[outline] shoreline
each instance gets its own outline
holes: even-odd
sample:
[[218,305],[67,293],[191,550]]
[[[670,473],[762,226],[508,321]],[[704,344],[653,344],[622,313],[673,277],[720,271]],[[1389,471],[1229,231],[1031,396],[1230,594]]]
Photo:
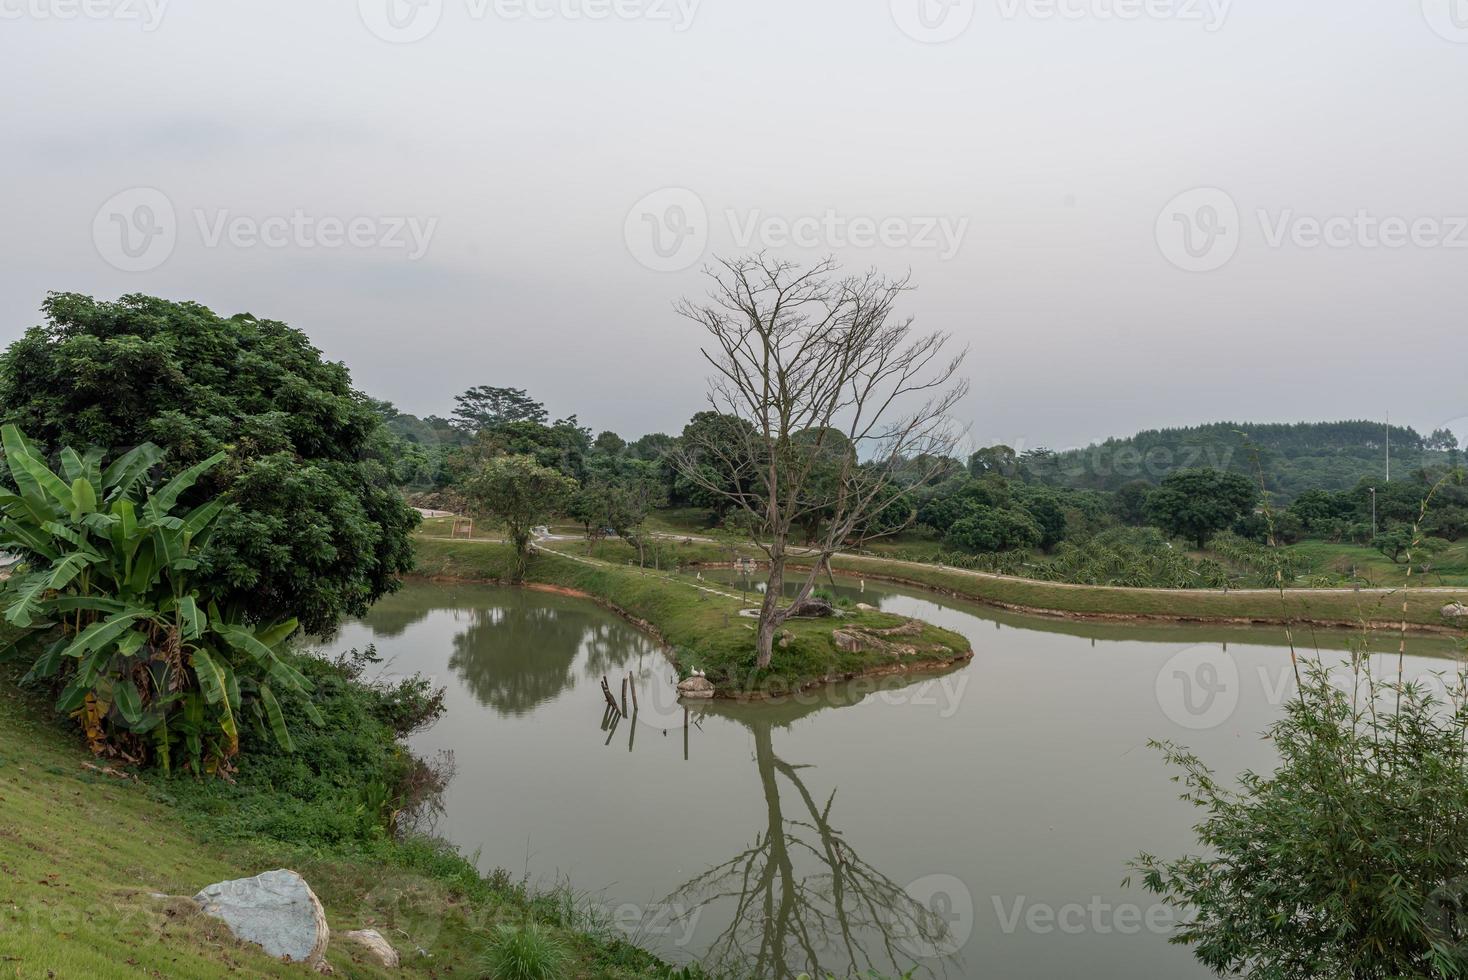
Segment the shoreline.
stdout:
[[[873,664],[862,670],[836,673],[798,682],[791,688],[773,691],[735,689],[723,692],[716,688],[713,700],[740,703],[774,702],[833,685],[864,679],[929,674],[938,675],[974,659],[975,651],[970,648],[962,651],[954,651],[951,656]],[[537,581],[526,581],[517,585],[500,578],[494,578],[410,573],[401,580],[447,584],[480,585],[511,588],[588,600],[619,617],[657,642],[673,667],[681,667],[676,648],[657,625],[635,615],[602,596],[578,588]]]

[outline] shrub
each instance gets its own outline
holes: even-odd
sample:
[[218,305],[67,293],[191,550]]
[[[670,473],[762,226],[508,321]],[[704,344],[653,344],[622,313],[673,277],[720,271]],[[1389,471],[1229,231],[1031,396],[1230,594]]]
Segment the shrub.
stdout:
[[1166,861],[1145,853],[1134,862],[1147,888],[1183,912],[1185,921],[1173,942],[1193,945],[1196,958],[1216,973],[1271,980],[1346,977],[1365,979],[1468,976],[1468,695],[1464,676],[1457,677],[1445,701],[1419,685],[1378,683],[1358,655],[1352,683],[1342,684],[1319,663],[1306,663],[1299,696],[1288,703],[1285,717],[1267,732],[1282,760],[1272,774],[1243,773],[1238,790],[1229,790],[1193,753],[1167,742],[1160,745],[1186,790],[1182,797],[1206,813],[1195,829],[1204,855]]
[[564,942],[537,924],[528,923],[519,928],[503,925],[499,927],[489,942],[484,957],[484,967],[490,980],[560,980],[568,975],[567,967],[569,955]]
[[193,574],[225,501],[215,499],[182,513],[174,513],[180,496],[226,457],[222,452],[190,467],[159,487],[148,476],[163,455],[152,443],[138,446],[102,469],[100,449],[81,455],[68,448],[60,454],[65,480],[51,471],[15,425],[0,429],[8,469],[18,493],[0,493],[0,547],[21,554],[23,561],[4,586],[5,620],[22,633],[15,647],[28,648],[50,639],[24,680],[49,681],[60,687],[56,708],[80,722],[94,752],[138,762],[151,757],[170,771],[175,751],[181,747],[191,770],[227,774],[239,752],[242,722],[289,748],[292,739],[281,706],[287,695],[302,695],[311,688],[305,677],[278,654],[278,647],[297,628],[295,620],[247,624],[237,605],[220,606],[197,587]]

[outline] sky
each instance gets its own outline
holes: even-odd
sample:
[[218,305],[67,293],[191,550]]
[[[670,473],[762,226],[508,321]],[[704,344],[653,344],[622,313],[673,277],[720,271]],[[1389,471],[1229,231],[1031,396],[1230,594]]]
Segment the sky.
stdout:
[[0,0],[5,235],[0,250],[0,343],[37,324],[47,291],[152,294],[287,321],[351,369],[356,386],[418,415],[449,413],[456,393],[477,384],[525,387],[555,414],[628,436],[679,429],[705,403],[700,330],[673,312],[680,296],[702,297],[708,260],[756,251],[914,277],[901,312],[969,347],[970,394],[958,409],[974,443],[1062,449],[1146,428],[1207,422],[1378,418],[1468,436],[1464,309],[1468,307],[1467,0],[1338,0],[1330,4],[1240,0]]

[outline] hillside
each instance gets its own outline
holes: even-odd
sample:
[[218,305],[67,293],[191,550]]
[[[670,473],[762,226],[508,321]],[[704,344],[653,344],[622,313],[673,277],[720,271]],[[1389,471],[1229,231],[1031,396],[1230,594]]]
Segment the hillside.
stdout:
[[[1387,427],[1380,422],[1360,421],[1261,424],[1222,422],[1198,426],[1147,430],[1125,438],[1112,438],[1085,448],[1053,453],[1042,450],[1026,454],[1022,462],[1030,476],[1048,484],[1084,489],[1112,490],[1139,478],[1154,483],[1177,469],[1208,467],[1257,476],[1256,464],[1263,471],[1268,489],[1285,501],[1309,489],[1339,490],[1355,486],[1362,479],[1385,479]],[[1455,438],[1446,429],[1424,436],[1411,427],[1390,426],[1392,473],[1403,477],[1422,466],[1451,464],[1460,456]]]

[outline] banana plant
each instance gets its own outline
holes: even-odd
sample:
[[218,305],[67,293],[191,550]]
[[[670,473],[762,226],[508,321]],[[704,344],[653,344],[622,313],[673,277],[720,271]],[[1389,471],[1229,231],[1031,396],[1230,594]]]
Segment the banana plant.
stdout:
[[80,721],[95,752],[137,761],[150,757],[169,772],[179,747],[191,771],[228,775],[240,750],[242,723],[292,749],[281,698],[296,698],[306,716],[320,722],[308,697],[310,682],[280,654],[297,621],[251,623],[239,610],[222,610],[193,583],[194,573],[225,501],[220,497],[181,512],[179,498],[228,456],[222,452],[183,470],[164,483],[153,479],[164,454],[152,443],[135,447],[102,467],[103,451],[62,449],[59,475],[14,425],[0,426],[0,443],[16,492],[0,492],[0,547],[22,557],[0,593],[4,621],[20,634],[9,650],[41,649],[23,681],[52,683],[59,691],[56,708]]

